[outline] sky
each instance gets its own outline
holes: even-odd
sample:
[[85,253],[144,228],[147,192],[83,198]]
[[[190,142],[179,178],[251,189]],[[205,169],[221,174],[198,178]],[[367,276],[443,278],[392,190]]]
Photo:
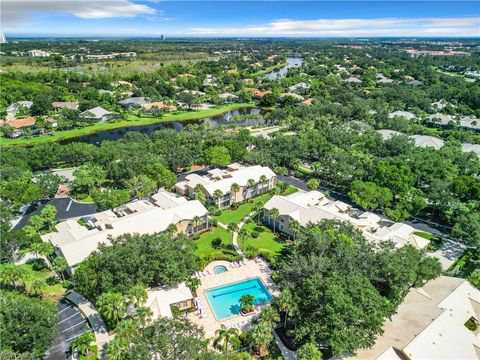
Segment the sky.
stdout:
[[163,35],[167,36],[240,37],[437,37],[480,37],[480,1],[318,1],[274,1],[270,0],[242,1],[225,0],[215,1],[110,0],[1,0],[1,31],[7,35],[64,36],[155,36]]

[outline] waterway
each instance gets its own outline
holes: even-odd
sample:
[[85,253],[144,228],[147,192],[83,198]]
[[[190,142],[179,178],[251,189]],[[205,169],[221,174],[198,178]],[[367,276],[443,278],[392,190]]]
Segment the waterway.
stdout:
[[287,57],[286,62],[287,60],[287,65],[283,67],[282,68],[271,72],[264,76],[270,80],[277,80],[287,75],[289,69],[292,68],[301,66],[303,63],[303,59],[299,57]]

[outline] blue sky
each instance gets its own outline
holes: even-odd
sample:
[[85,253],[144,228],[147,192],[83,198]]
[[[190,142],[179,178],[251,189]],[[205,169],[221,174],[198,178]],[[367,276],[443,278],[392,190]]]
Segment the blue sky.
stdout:
[[163,34],[170,36],[326,36],[480,36],[480,2],[474,1],[318,1],[181,1],[92,0],[1,0],[2,31],[9,35],[37,35],[76,36],[80,35],[95,36],[156,36]]

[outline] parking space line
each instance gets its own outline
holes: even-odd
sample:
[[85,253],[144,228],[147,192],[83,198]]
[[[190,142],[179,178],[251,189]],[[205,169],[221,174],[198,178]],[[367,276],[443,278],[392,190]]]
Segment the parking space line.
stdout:
[[70,319],[71,318],[76,316],[80,314],[81,313],[77,312],[76,313],[64,319],[57,323],[60,324]]
[[74,306],[70,305],[68,307],[64,309],[57,313],[58,314],[62,313],[67,310],[73,307]]
[[75,338],[80,336],[89,331],[90,330],[87,330],[85,331],[80,334],[67,339],[64,341],[69,341]]
[[86,320],[84,320],[80,322],[62,331],[62,332],[66,332],[68,330],[73,328],[86,322]]

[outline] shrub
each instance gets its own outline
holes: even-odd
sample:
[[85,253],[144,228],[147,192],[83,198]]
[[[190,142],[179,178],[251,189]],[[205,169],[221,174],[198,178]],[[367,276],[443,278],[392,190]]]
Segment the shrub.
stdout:
[[212,218],[210,219],[209,220],[209,225],[214,227],[218,226],[218,220],[216,218]]
[[250,234],[252,238],[257,238],[259,237],[259,233],[256,231],[252,231]]

